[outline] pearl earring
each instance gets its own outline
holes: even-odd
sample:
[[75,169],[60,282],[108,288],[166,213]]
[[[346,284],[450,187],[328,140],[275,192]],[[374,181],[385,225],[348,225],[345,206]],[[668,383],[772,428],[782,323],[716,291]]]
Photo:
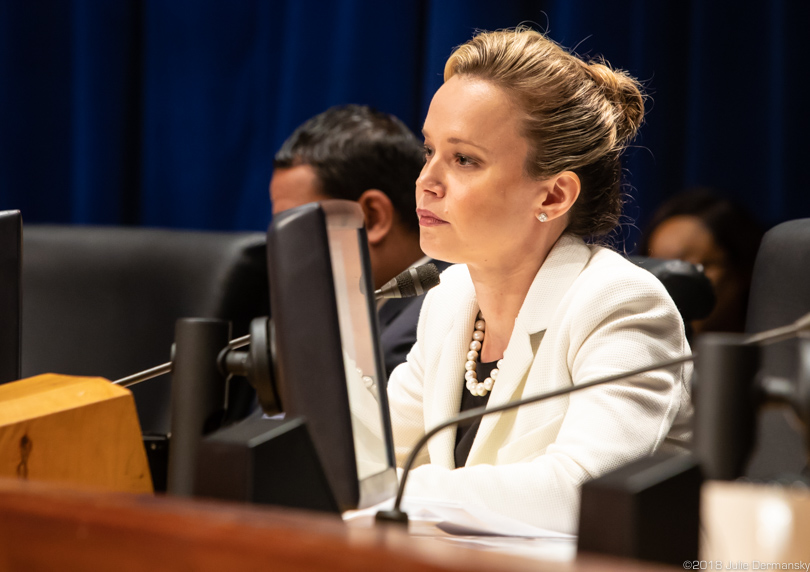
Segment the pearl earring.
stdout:
[[535,217],[539,220],[538,221],[542,223],[547,221],[548,219],[548,217],[546,213],[545,212],[541,212]]

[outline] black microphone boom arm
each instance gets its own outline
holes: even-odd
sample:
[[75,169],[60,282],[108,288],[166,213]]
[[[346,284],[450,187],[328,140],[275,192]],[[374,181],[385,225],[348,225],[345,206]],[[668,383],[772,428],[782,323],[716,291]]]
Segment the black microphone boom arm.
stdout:
[[[111,383],[125,387],[129,387],[148,380],[172,372],[172,361],[168,362],[140,372],[128,376],[114,381]],[[238,349],[251,343],[250,334],[231,340],[228,345],[228,349]]]
[[452,425],[468,423],[486,415],[503,411],[582,390],[599,385],[620,380],[644,373],[693,361],[697,355],[693,353],[657,363],[653,365],[622,373],[613,375],[546,393],[536,395],[490,408],[484,406],[468,410],[439,424],[428,431],[417,442],[412,449],[403,467],[403,473],[398,490],[394,506],[391,511],[379,511],[375,520],[390,522],[407,523],[407,515],[399,509],[401,503],[407,478],[414,462],[418,454],[430,438],[440,431]]

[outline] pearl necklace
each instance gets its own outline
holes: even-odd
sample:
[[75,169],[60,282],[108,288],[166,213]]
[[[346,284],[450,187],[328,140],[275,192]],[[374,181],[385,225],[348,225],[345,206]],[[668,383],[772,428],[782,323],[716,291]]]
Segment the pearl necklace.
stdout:
[[466,386],[473,396],[486,396],[489,391],[491,391],[500,369],[503,363],[503,359],[498,360],[496,367],[492,369],[490,376],[486,378],[482,383],[477,380],[476,363],[483,343],[486,324],[480,312],[475,323],[470,348],[465,365],[465,372]]

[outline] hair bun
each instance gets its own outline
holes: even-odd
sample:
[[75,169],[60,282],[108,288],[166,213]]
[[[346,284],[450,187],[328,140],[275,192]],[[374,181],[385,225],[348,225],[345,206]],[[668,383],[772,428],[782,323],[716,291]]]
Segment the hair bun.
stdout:
[[618,138],[626,142],[632,140],[636,134],[642,122],[644,114],[644,102],[639,83],[625,71],[612,69],[603,62],[584,63],[586,70],[597,85],[601,87],[605,96],[619,111],[619,117],[616,125]]

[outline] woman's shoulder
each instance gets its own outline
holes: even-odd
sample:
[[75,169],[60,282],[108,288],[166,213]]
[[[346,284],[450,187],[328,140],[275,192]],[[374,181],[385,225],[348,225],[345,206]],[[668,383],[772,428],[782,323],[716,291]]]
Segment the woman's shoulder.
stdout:
[[623,328],[638,329],[655,333],[655,337],[668,340],[680,340],[683,336],[683,324],[677,307],[664,286],[656,277],[615,251],[597,246],[589,246],[592,252],[590,258],[561,301],[552,323],[570,332],[574,339],[584,340],[595,329],[611,324],[615,327],[620,323]]
[[657,307],[660,311],[677,314],[677,309],[665,287],[653,274],[637,265],[619,253],[605,247],[590,245],[591,256],[568,293],[583,304],[595,304],[609,312],[611,307]]
[[639,266],[621,254],[607,247],[590,245],[592,253],[588,263],[583,270],[581,277],[586,280],[590,280],[598,276],[602,279],[598,281],[603,284],[611,282],[619,282],[641,288],[649,288],[656,292],[666,293],[664,286],[653,274]]
[[560,268],[566,273],[572,273],[576,275],[569,278],[571,287],[583,293],[593,291],[596,295],[608,288],[616,287],[627,291],[642,290],[651,294],[669,296],[659,280],[649,272],[638,266],[621,254],[607,247],[585,243],[581,238],[564,235],[560,240],[554,251],[554,266]]

